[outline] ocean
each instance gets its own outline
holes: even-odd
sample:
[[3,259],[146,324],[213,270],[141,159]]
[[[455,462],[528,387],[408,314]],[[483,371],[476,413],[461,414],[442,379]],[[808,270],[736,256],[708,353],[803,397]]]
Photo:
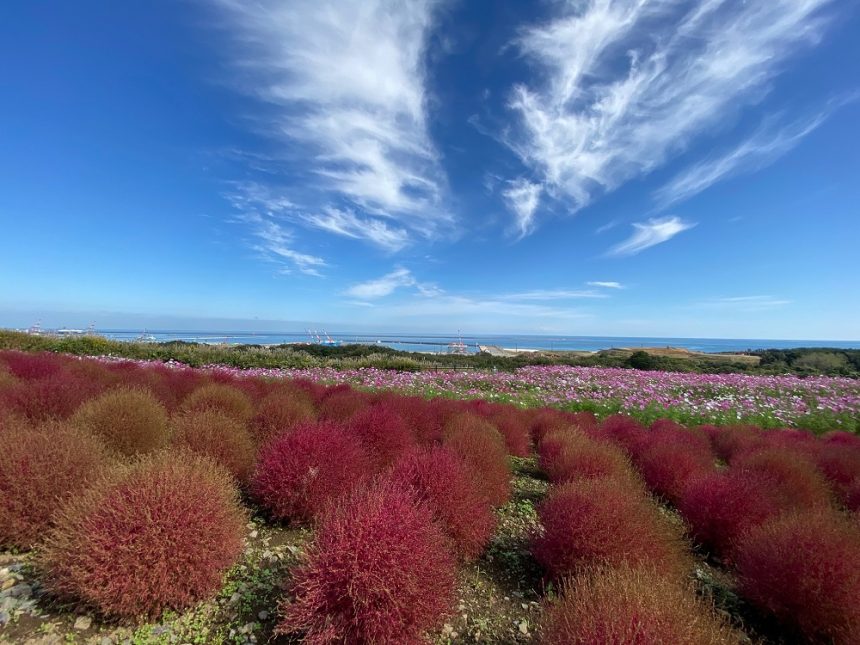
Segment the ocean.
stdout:
[[[377,344],[405,351],[447,353],[449,344],[462,339],[469,352],[477,352],[477,345],[492,345],[508,349],[572,350],[589,351],[625,347],[673,347],[708,353],[729,352],[740,352],[757,349],[786,349],[802,347],[816,347],[860,349],[860,341],[781,340],[777,339],[723,339],[695,338],[521,335],[444,335],[338,332],[326,334],[330,340],[344,344],[353,343]],[[149,330],[145,334],[159,341],[180,340],[207,343],[245,344],[271,345],[275,344],[317,342],[306,332],[269,332]],[[97,332],[107,337],[119,340],[135,340],[141,336],[141,330],[104,330]],[[326,335],[320,332],[321,340],[327,341]]]

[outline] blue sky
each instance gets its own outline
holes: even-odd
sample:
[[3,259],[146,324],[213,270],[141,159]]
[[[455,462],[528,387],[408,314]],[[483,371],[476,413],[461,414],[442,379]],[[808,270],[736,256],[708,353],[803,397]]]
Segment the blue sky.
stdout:
[[12,2],[0,4],[0,324],[23,327],[39,319],[47,325],[291,328],[313,321],[330,329],[818,339],[860,339],[859,248],[860,215],[860,13],[857,2],[826,0],[612,0],[528,2],[329,0],[172,2]]

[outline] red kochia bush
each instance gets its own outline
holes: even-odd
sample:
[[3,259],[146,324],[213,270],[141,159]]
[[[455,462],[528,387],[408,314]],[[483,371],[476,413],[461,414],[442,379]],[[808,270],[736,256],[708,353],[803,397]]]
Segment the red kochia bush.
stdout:
[[581,568],[599,565],[615,566],[622,564],[652,566],[668,577],[680,580],[689,569],[689,562],[682,536],[670,526],[651,502],[625,482],[611,479],[598,479],[564,484],[553,488],[537,510],[544,531],[533,538],[532,551],[537,560],[554,579],[577,573]]
[[195,453],[206,456],[222,466],[239,482],[246,482],[253,465],[255,454],[254,446],[247,428],[239,421],[214,409],[203,409],[198,411],[191,411],[176,415],[173,420],[173,445],[186,448]]
[[350,491],[372,471],[372,462],[356,437],[339,426],[329,422],[311,422],[298,425],[292,432],[280,435],[264,446],[251,482],[251,492],[276,519],[304,522],[312,521],[326,505]]
[[714,452],[723,461],[730,462],[736,453],[748,451],[763,445],[764,440],[760,429],[755,426],[738,424],[718,427],[716,431],[709,434]]
[[473,414],[464,413],[453,417],[446,424],[443,434],[443,443],[463,457],[471,469],[482,492],[494,506],[499,506],[507,502],[510,496],[510,480],[511,474],[504,442],[496,429],[488,422]]
[[45,377],[29,381],[22,380],[9,384],[0,391],[0,406],[9,410],[34,422],[40,422],[52,419],[67,419],[83,401],[96,393],[98,388],[94,385],[65,372],[58,372]]
[[61,503],[71,495],[76,494],[98,475],[107,462],[106,454],[100,441],[88,434],[75,429],[66,422],[51,422],[36,429],[20,421],[7,421],[0,433],[0,535],[0,545],[28,548],[42,536]]
[[557,450],[544,446],[555,439],[558,432],[547,435],[541,443],[541,455],[540,464],[552,483],[562,483],[580,479],[609,478],[623,479],[635,486],[637,478],[629,461],[619,448],[608,443],[594,440],[582,435],[571,433],[564,433],[558,439],[559,443]]
[[231,385],[220,383],[212,383],[200,387],[195,390],[184,399],[181,407],[183,411],[198,411],[208,409],[212,409],[232,417],[243,423],[248,422],[254,414],[254,407],[250,398],[246,393]]
[[705,455],[701,450],[661,439],[640,450],[635,458],[635,462],[649,488],[658,495],[673,503],[677,502],[691,477],[714,470],[713,459],[709,452]]
[[497,406],[500,408],[490,414],[487,418],[497,429],[504,439],[508,453],[520,457],[527,457],[531,450],[531,440],[526,415],[512,406]]
[[860,477],[860,450],[852,447],[835,443],[828,443],[821,446],[817,459],[817,465],[820,471],[828,481],[840,500],[844,503],[849,489],[853,482]]
[[329,510],[320,522],[315,538],[306,553],[305,560],[295,572],[292,590],[295,599],[281,604],[282,621],[276,631],[281,634],[304,632],[304,642],[312,644],[335,643],[421,643],[424,631],[437,625],[450,607],[453,598],[454,562],[446,550],[444,539],[427,506],[416,503],[410,492],[388,480],[382,480],[368,489],[358,491]]
[[415,445],[415,440],[403,419],[396,413],[389,410],[384,403],[374,405],[357,412],[346,425],[349,430],[361,441],[376,464],[378,469],[383,469],[391,465],[403,454]]
[[419,444],[430,445],[440,442],[443,422],[443,414],[435,402],[416,396],[406,396],[388,392],[381,392],[376,395],[376,403],[384,407],[402,418]]
[[32,353],[13,350],[0,352],[0,361],[6,365],[10,373],[19,379],[30,380],[39,379],[54,375],[61,371],[66,359],[60,355],[43,352]]
[[72,419],[73,424],[102,438],[111,449],[125,456],[148,452],[165,446],[169,439],[169,430],[167,414],[163,407],[148,391],[133,389],[117,388],[89,401],[79,408]]
[[631,455],[635,453],[639,444],[643,442],[647,439],[647,430],[637,421],[631,417],[621,414],[607,416],[600,425],[598,432],[599,436],[614,442],[620,446]]
[[465,560],[471,560],[482,552],[493,532],[496,522],[489,502],[479,491],[465,461],[456,453],[443,446],[415,449],[401,458],[392,469],[391,478],[396,485],[413,490],[417,500],[427,504],[433,514],[434,519],[441,527],[449,540],[451,552]]
[[740,636],[715,612],[713,607],[697,597],[695,589],[663,577],[654,569],[638,569],[622,566],[590,569],[575,578],[566,586],[563,596],[547,610],[544,620],[541,642],[546,645],[626,645],[728,645],[742,642]]
[[693,537],[699,542],[708,546],[725,558],[730,558],[735,541],[746,530],[786,510],[764,489],[760,480],[741,470],[733,470],[725,472],[716,471],[699,475],[689,480],[678,502],[678,509],[690,525]]
[[297,388],[295,391],[283,390],[276,390],[265,397],[260,404],[250,426],[256,443],[261,445],[283,433],[291,430],[300,423],[311,421],[317,416],[309,397]]
[[826,482],[816,469],[812,462],[793,450],[785,448],[773,447],[740,454],[733,460],[731,470],[745,470],[753,477],[761,482],[761,490],[770,495],[784,509],[809,509],[825,507],[831,503],[831,492]]
[[347,386],[338,386],[328,391],[320,403],[318,409],[320,419],[344,423],[350,420],[355,414],[368,406],[369,401],[366,395]]
[[37,560],[48,590],[60,597],[83,602],[109,617],[131,618],[141,615],[154,618],[167,609],[180,610],[215,593],[221,586],[223,575],[242,552],[245,515],[239,504],[238,496],[227,473],[209,460],[179,451],[155,453],[130,465],[117,467],[83,494],[72,497],[57,515],[54,528],[48,535]]
[[747,533],[738,545],[735,561],[742,595],[783,622],[796,628],[810,641],[824,640],[845,645],[860,643],[860,532],[848,519],[833,511],[822,510],[814,513],[789,514],[767,522]]

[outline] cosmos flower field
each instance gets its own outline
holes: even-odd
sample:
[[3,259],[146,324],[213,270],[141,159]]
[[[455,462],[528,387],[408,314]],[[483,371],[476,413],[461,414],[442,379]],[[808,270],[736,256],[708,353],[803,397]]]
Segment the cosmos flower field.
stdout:
[[114,643],[465,643],[624,644],[857,643],[860,636],[860,438],[856,433],[859,388],[849,379],[689,375],[604,369],[531,367],[512,372],[403,372],[376,370],[249,370],[0,350],[0,641]]
[[707,374],[641,371],[629,369],[556,366],[529,366],[510,372],[448,370],[411,372],[369,368],[350,370],[323,368],[279,370],[275,369],[236,370],[218,366],[227,373],[277,378],[303,378],[333,384],[345,383],[364,388],[396,390],[411,394],[460,398],[479,398],[531,407],[552,406],[575,411],[592,411],[600,415],[619,413],[631,414],[649,423],[658,418],[671,418],[684,423],[752,423],[765,427],[802,426],[821,431],[837,428],[856,431],[860,428],[860,380],[830,377],[756,376],[737,374]]

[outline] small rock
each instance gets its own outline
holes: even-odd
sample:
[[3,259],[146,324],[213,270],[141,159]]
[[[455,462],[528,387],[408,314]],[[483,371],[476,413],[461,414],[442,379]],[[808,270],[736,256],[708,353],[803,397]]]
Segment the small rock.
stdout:
[[92,623],[92,619],[88,616],[79,616],[76,620],[73,626],[75,630],[85,631],[89,629]]
[[9,612],[7,611],[0,611],[0,627],[4,626],[11,620],[11,616]]
[[20,583],[12,587],[7,590],[8,595],[14,598],[25,598],[31,595],[32,591],[32,587],[29,585],[24,583]]
[[518,627],[520,632],[525,635],[529,634],[528,629],[528,622],[524,620],[519,623]]
[[262,621],[268,620],[269,614],[267,611],[263,610],[258,613],[258,619]]
[[250,538],[254,539],[257,538],[258,534],[258,531],[256,530],[252,530],[249,535],[250,537]]
[[17,581],[12,577],[8,577],[0,583],[0,591],[4,591],[16,585]]
[[100,645],[114,645],[114,642],[112,638],[105,636],[100,639],[99,644]]

